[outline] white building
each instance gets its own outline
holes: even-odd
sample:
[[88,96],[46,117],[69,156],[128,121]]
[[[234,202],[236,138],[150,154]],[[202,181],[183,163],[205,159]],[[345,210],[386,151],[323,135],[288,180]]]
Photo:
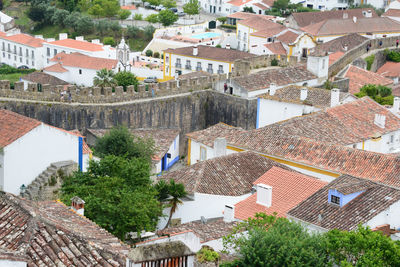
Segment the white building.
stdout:
[[83,142],[82,137],[67,131],[47,125],[38,121],[7,110],[0,110],[0,145],[1,149],[0,158],[0,186],[1,190],[19,195],[21,185],[28,185],[52,163],[63,161],[71,160],[83,167],[83,151],[82,146]]
[[294,4],[300,3],[305,7],[307,7],[313,9],[317,9],[322,11],[329,10],[337,9],[338,10],[343,10],[348,8],[348,1],[346,0],[328,0],[323,2],[316,0],[304,0],[306,1],[298,0],[292,0],[291,2],[296,3]]
[[49,66],[43,69],[44,72],[72,84],[87,86],[93,86],[93,80],[96,76],[96,72],[102,69],[112,70],[116,72],[118,63],[117,59],[110,59],[94,57],[89,56],[75,52],[69,54],[62,52],[59,53],[49,61]]
[[2,12],[0,12],[0,32],[6,32],[11,31],[13,30],[15,26],[15,22],[13,18]]
[[[385,234],[390,234],[390,229],[398,229],[400,226],[400,218],[397,213],[400,206],[400,191],[396,188],[347,175],[343,175],[323,188],[288,212],[288,218],[303,224],[313,231],[321,232],[325,232],[332,229],[346,230],[347,231],[356,230],[359,224],[370,227],[375,230],[386,228]],[[399,234],[394,234],[392,238],[399,240]]]
[[200,46],[195,46],[172,49],[168,49],[164,51],[164,79],[175,77],[177,74],[180,75],[198,71],[205,71],[212,74],[220,74],[232,72],[235,60],[254,56],[253,54],[235,50],[199,45]]

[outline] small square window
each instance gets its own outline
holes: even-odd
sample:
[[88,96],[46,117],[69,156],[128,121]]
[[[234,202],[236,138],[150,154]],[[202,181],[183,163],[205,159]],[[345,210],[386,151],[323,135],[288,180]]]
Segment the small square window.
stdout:
[[331,196],[331,203],[335,204],[340,205],[340,197],[339,197],[332,195]]
[[82,74],[82,70],[80,68],[79,70],[79,74]]

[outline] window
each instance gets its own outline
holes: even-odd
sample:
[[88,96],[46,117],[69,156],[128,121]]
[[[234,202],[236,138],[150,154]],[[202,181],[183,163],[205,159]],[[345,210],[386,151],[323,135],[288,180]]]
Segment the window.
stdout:
[[22,57],[20,57],[20,63],[22,63]]
[[9,53],[8,55],[8,59],[11,59],[11,57]]
[[57,53],[57,49],[54,49],[53,53],[54,51],[54,57]]
[[80,68],[79,70],[79,74],[82,74],[82,70]]
[[26,60],[26,64],[28,65],[29,64],[29,60],[27,58]]
[[47,48],[47,55],[49,58],[50,54],[50,48]]
[[33,60],[34,58],[34,51],[31,51],[31,56]]
[[16,45],[14,45],[14,54],[18,53],[17,52]]
[[177,57],[175,67],[177,68],[181,68],[181,60],[182,59],[178,58]]
[[3,52],[3,57],[5,57],[5,52]]
[[219,12],[221,12],[221,7],[219,7]]
[[9,43],[8,45],[8,52],[10,53],[11,52],[10,45]]
[[332,195],[331,196],[331,203],[335,204],[340,205],[340,197]]
[[32,63],[32,67],[36,66],[35,65],[33,60]]
[[17,59],[16,55],[14,55],[14,61],[18,60]]
[[212,64],[208,64],[207,72],[212,74],[213,72],[213,68]]
[[2,42],[2,49],[4,52],[5,48],[5,44],[6,43]]
[[19,50],[19,55],[22,56],[22,47],[20,47]]
[[186,60],[186,62],[185,69],[190,70],[191,70],[191,64],[190,60]]
[[207,157],[206,152],[207,152],[205,147],[201,146],[200,147],[200,161],[202,161],[206,160]]
[[202,69],[201,62],[197,62],[196,71],[201,71]]
[[326,59],[323,59],[322,64],[322,69],[326,68],[325,67],[325,65]]
[[243,36],[243,40],[246,41],[247,39],[247,33],[244,33]]
[[223,65],[219,65],[218,68],[218,74],[220,74],[224,73],[223,69]]
[[394,141],[394,135],[391,135],[390,138],[390,143],[393,143]]
[[29,55],[29,51],[30,50],[26,49],[26,57],[30,56]]

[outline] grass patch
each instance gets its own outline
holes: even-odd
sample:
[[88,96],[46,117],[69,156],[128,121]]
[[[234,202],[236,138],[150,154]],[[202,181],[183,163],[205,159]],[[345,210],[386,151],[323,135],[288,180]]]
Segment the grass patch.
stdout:
[[371,55],[365,58],[365,60],[367,63],[367,70],[371,70],[371,67],[374,61],[375,55],[373,55],[375,54]]
[[10,74],[0,74],[0,80],[8,80],[10,81],[10,85],[12,89],[14,87],[14,83],[18,81],[19,81],[20,77],[22,77],[26,75],[26,74],[17,73],[14,73]]
[[15,24],[20,27],[23,31],[27,31],[31,28],[33,24],[32,22],[27,15],[27,11],[30,7],[22,3],[12,2],[11,5],[6,8],[3,12],[12,17],[15,18]]
[[60,32],[61,33],[68,32],[68,30],[60,26],[56,25],[46,25],[42,27],[35,27],[35,28],[31,33],[35,35],[43,35],[44,38],[58,38]]
[[132,51],[142,51],[148,44],[150,42],[142,39],[136,38],[134,39],[129,39],[129,44],[131,52]]

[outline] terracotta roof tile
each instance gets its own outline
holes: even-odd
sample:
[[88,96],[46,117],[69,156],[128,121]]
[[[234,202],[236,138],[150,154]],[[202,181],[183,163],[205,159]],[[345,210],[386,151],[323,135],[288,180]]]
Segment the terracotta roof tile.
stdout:
[[44,71],[55,72],[61,73],[68,72],[68,70],[63,67],[60,63],[56,63],[56,64],[46,67],[43,69]]
[[273,5],[275,1],[276,0],[262,0],[262,3],[270,7],[273,7]]
[[276,212],[278,217],[285,217],[287,212],[301,202],[326,185],[328,183],[318,179],[295,172],[285,170],[278,167],[273,167],[264,174],[253,183],[255,185],[260,184],[264,184],[272,187],[272,205],[268,207],[257,203],[257,193],[240,202],[235,205],[235,218],[242,220],[245,220],[253,216],[257,213],[262,212],[271,215]]
[[[118,60],[114,59],[110,59],[94,57],[89,56],[78,53],[73,53],[69,54],[63,53],[59,53],[49,61],[60,63],[63,66],[67,66],[90,69],[99,70],[106,68],[110,70],[116,67]],[[44,69],[49,71],[49,68]]]
[[0,249],[12,251],[18,256],[27,260],[27,266],[95,266],[125,266],[126,262],[126,256],[130,248],[123,244],[115,237],[86,218],[77,214],[63,204],[52,201],[40,202],[33,202],[25,200],[7,193],[0,192],[0,223],[2,226],[2,234],[0,238]]
[[377,70],[377,73],[382,75],[386,77],[400,77],[400,63],[396,62],[392,62],[388,61],[381,67]]
[[[358,224],[364,224],[380,213],[389,208],[391,205],[400,200],[400,190],[384,185],[375,183],[365,180],[346,175],[343,175],[315,193],[310,197],[288,212],[289,216],[299,219],[307,223],[310,223],[326,229],[353,230],[357,228]],[[364,185],[358,192],[365,190],[366,191],[342,207],[328,203],[328,193],[329,189],[339,188],[343,186],[354,186]]]
[[[340,51],[344,53],[350,50],[359,45],[365,41],[369,39],[367,38],[362,36],[357,33],[353,33],[335,39],[328,42],[325,42],[321,44],[317,44],[317,45],[314,49],[314,53],[329,52],[336,52]],[[347,46],[347,50],[345,50],[345,46]]]
[[357,19],[356,23],[354,23],[353,19],[328,19],[315,24],[310,25],[302,28],[302,30],[314,36],[344,35],[351,33],[358,33],[362,34],[369,33],[396,33],[400,32],[400,23],[389,18],[383,17],[379,17],[375,18],[363,18]]
[[22,80],[26,80],[34,83],[45,84],[49,84],[54,86],[59,85],[68,85],[68,83],[56,77],[46,73],[42,72],[34,72],[21,77]]
[[240,152],[196,163],[196,164],[163,175],[159,179],[169,180],[172,179],[179,183],[183,183],[187,192],[191,194],[198,193],[218,195],[229,196],[240,196],[251,192],[253,182],[264,173],[274,166],[278,166],[285,169],[290,169],[281,164],[252,152]]
[[279,31],[275,33],[277,33],[285,29],[286,29],[286,27],[280,24],[274,22],[268,17],[261,16],[257,17],[253,16],[246,19],[238,21],[237,23],[243,25],[247,26],[255,30],[256,31],[262,31],[271,32],[271,33],[276,31],[276,29],[282,29]]
[[341,51],[336,51],[338,52],[335,52],[331,54],[329,54],[329,65],[332,65],[334,63],[345,54],[345,53]]
[[8,110],[0,109],[0,147],[4,147],[12,143],[35,128],[39,126],[41,122],[18,114]]
[[126,6],[121,6],[121,9],[126,10],[136,10],[137,9],[135,5],[128,5]]
[[257,14],[246,12],[237,12],[232,14],[231,14],[226,17],[230,18],[241,19],[246,19],[252,17],[261,17],[265,19],[271,19],[275,18],[274,16],[264,15]]
[[290,44],[295,42],[296,40],[296,39],[301,35],[291,31],[287,31],[287,32],[283,34],[278,36],[276,39],[286,44]]
[[283,43],[277,42],[272,43],[264,44],[265,47],[274,54],[279,55],[286,55],[287,53],[285,49],[282,44]]
[[227,49],[207,46],[202,45],[198,45],[198,56],[193,56],[193,46],[170,49],[164,50],[164,53],[170,53],[178,55],[196,57],[213,60],[233,62],[237,59],[240,59],[253,57],[256,55],[245,52],[231,49]]
[[80,50],[94,52],[99,51],[103,51],[103,45],[99,44],[95,44],[87,41],[83,41],[72,39],[64,39],[62,40],[58,40],[50,42],[48,43],[50,44],[60,46],[67,47]]
[[20,33],[22,34],[18,34],[7,36],[2,36],[1,38],[21,44],[33,47],[42,47],[44,42],[46,42],[42,39],[38,38],[36,38],[27,34]]
[[219,239],[226,235],[230,234],[233,229],[237,224],[237,222],[224,222],[222,218],[212,221],[211,222],[203,223],[200,221],[195,221],[187,223],[174,227],[169,227],[163,230],[158,231],[157,234],[162,236],[163,235],[172,235],[184,232],[191,231],[199,237],[201,243],[207,242],[213,240]]
[[389,86],[393,84],[393,80],[386,78],[383,76],[379,74],[366,70],[365,70],[353,65],[350,65],[348,69],[345,73],[344,77],[349,78],[349,92],[353,94],[357,93],[359,92],[361,87],[365,85],[372,84],[380,85]]
[[232,0],[226,3],[236,6],[241,6],[247,3],[253,1],[251,0]]
[[282,86],[296,83],[304,81],[305,82],[318,77],[310,72],[303,66],[297,67],[290,67],[273,69],[262,71],[252,74],[245,76],[236,77],[231,80],[245,90],[250,91],[254,91],[269,88],[270,84],[274,83],[278,86]]
[[378,17],[374,9],[368,8],[364,8],[362,9],[337,10],[318,12],[308,12],[292,13],[293,18],[297,23],[299,27],[304,27],[308,25],[317,23],[327,19],[343,19],[344,14],[347,14],[348,18],[351,18],[355,16],[359,19],[364,17],[363,13],[371,9],[372,17]]
[[388,9],[383,15],[382,13],[382,17],[400,17],[400,10],[398,9]]

